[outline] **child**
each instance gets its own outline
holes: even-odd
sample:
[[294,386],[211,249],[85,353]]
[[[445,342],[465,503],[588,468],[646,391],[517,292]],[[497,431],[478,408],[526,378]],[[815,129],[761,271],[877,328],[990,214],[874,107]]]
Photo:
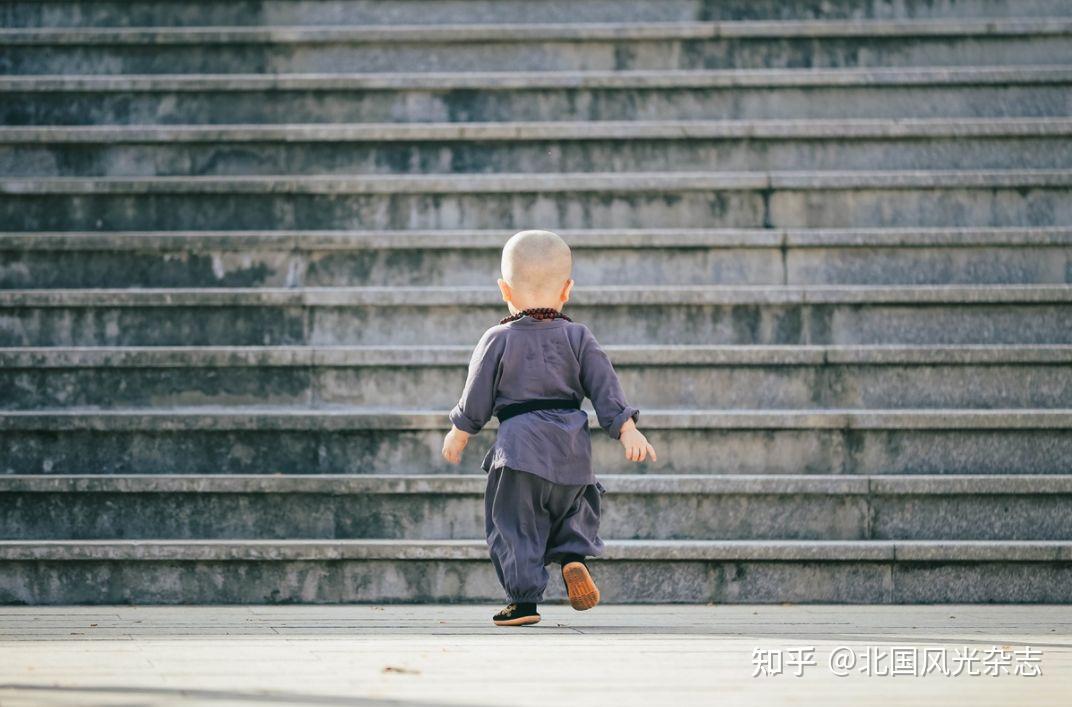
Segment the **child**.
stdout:
[[515,234],[503,248],[499,289],[512,315],[484,332],[472,355],[461,399],[448,415],[453,427],[444,440],[442,455],[456,465],[471,435],[478,433],[494,414],[500,421],[497,438],[481,464],[488,475],[485,499],[485,525],[490,554],[498,577],[511,602],[492,619],[497,625],[516,626],[539,622],[537,607],[549,580],[545,564],[559,562],[573,609],[584,610],[594,607],[601,597],[583,559],[602,554],[603,544],[597,534],[603,488],[592,473],[588,415],[579,408],[584,396],[591,398],[600,426],[624,445],[626,458],[637,463],[656,456],[653,448],[635,426],[640,410],[628,405],[610,361],[588,328],[560,313],[573,287],[571,250],[554,232],[531,230]]

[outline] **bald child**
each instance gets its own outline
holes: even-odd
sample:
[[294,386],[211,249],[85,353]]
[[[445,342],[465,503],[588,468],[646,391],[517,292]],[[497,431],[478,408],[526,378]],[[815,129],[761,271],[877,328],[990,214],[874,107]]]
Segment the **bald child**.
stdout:
[[580,409],[583,398],[590,397],[601,427],[624,446],[626,459],[640,463],[656,452],[635,426],[640,410],[628,404],[610,361],[588,328],[561,313],[573,287],[571,250],[559,236],[549,231],[531,230],[515,234],[503,248],[499,288],[511,314],[483,334],[473,352],[460,401],[448,414],[453,427],[444,440],[442,454],[450,463],[458,464],[471,435],[478,433],[493,415],[500,421],[495,442],[481,463],[488,476],[485,498],[485,529],[491,559],[510,603],[492,618],[496,624],[511,627],[539,622],[538,607],[549,579],[545,565],[559,563],[572,608],[579,610],[594,608],[601,596],[584,559],[601,555],[604,546],[598,535],[601,497],[605,490],[592,472],[588,414]]

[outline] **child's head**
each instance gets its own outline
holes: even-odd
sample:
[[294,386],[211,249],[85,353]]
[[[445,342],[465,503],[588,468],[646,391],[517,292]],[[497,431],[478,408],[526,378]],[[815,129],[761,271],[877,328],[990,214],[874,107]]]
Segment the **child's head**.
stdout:
[[498,280],[500,290],[512,313],[530,308],[550,307],[558,310],[568,299],[574,282],[571,278],[572,256],[570,249],[563,239],[553,232],[541,230],[526,230],[516,234],[509,239],[503,248],[501,265],[502,278]]

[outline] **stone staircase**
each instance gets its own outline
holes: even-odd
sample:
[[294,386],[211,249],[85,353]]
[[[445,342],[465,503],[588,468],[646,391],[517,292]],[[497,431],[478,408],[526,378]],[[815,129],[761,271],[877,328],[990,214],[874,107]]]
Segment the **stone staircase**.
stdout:
[[474,440],[459,470],[437,454],[475,339],[504,313],[493,284],[504,239],[525,226],[558,229],[575,248],[577,289],[568,313],[589,325],[609,350],[660,461],[631,466],[596,427],[594,458],[605,486],[607,555],[593,565],[608,602],[1072,602],[1072,5],[1064,0],[280,0],[236,3],[166,0],[0,1],[0,603],[498,601],[501,597],[482,538],[480,458],[495,425]]

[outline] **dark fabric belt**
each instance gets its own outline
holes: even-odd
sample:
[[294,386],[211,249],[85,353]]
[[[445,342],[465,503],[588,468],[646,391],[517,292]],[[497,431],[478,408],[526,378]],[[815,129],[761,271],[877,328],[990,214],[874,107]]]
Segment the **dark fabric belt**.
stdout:
[[535,399],[505,406],[495,415],[501,424],[501,422],[517,415],[536,410],[557,409],[580,409],[581,405],[580,401],[573,399]]

